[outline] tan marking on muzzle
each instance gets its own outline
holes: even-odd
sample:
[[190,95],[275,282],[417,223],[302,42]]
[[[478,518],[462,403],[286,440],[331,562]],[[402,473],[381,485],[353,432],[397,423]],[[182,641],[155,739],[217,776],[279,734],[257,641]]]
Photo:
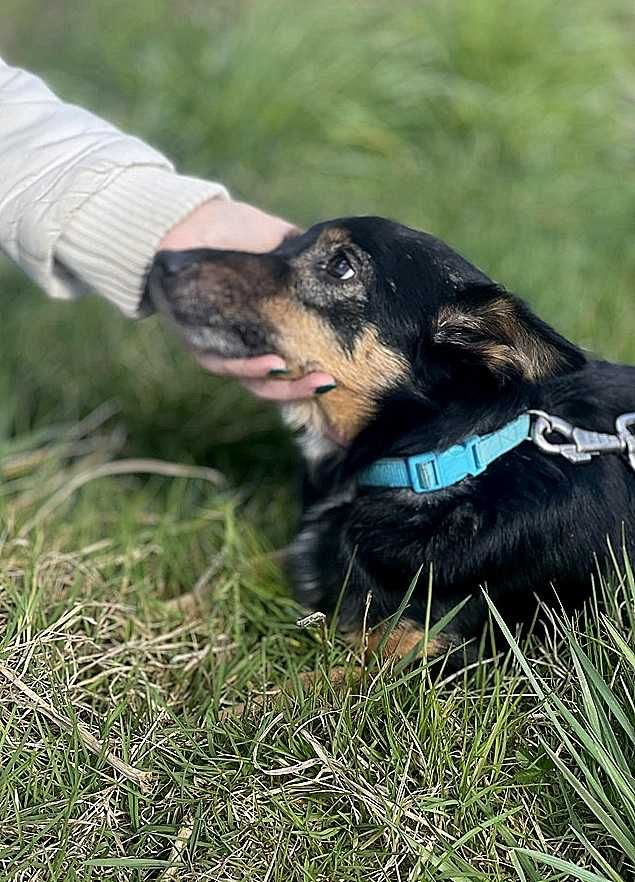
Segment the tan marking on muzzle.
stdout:
[[326,434],[334,435],[342,443],[347,443],[363,428],[375,411],[377,398],[381,392],[393,387],[409,375],[409,367],[405,358],[379,341],[376,327],[370,326],[361,333],[351,352],[346,349],[331,326],[317,314],[286,298],[278,296],[264,301],[260,307],[263,316],[279,335],[278,350],[293,373],[305,373],[311,370],[320,369],[333,375],[338,387],[320,398],[293,406],[291,421],[299,426],[308,424]]

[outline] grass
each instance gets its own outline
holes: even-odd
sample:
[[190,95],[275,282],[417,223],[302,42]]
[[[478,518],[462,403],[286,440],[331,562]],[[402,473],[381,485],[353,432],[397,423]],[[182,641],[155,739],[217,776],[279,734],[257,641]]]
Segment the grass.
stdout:
[[[328,669],[355,661],[328,633],[295,627],[299,614],[270,552],[290,538],[295,516],[294,451],[273,410],[199,371],[154,318],[132,325],[94,299],[71,305],[48,302],[17,273],[3,266],[0,369],[0,863],[2,878],[26,880],[252,880],[260,882],[459,880],[626,882],[635,878],[635,656],[633,648],[635,581],[618,552],[613,580],[595,583],[602,601],[574,623],[556,614],[548,640],[518,645],[511,633],[505,659],[454,679],[422,660],[409,670],[371,669],[362,683],[335,692],[327,684]],[[165,150],[188,172],[222,179],[234,193],[304,223],[344,213],[379,212],[436,232],[526,298],[565,333],[608,358],[635,359],[633,212],[633,13],[625,0],[568,4],[492,0],[300,5],[273,0],[251,3],[152,0],[42,4],[32,0],[5,0],[0,55],[37,70],[70,99],[94,108]],[[140,458],[174,463],[180,474],[108,474],[119,459],[135,471]],[[199,583],[201,604],[180,609],[175,600]],[[322,688],[303,693],[298,674],[316,670]],[[222,710],[245,700],[255,712],[223,719]],[[150,779],[114,769],[108,751]],[[291,678],[297,697],[274,694]]]

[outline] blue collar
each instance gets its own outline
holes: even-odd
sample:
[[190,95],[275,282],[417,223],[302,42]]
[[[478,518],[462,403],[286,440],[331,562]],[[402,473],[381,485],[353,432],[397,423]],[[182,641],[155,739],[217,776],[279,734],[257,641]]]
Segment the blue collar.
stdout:
[[494,432],[480,436],[473,436],[443,451],[423,453],[401,458],[389,458],[379,459],[361,471],[358,476],[358,484],[365,487],[408,488],[417,493],[429,493],[452,486],[469,475],[476,476],[484,472],[491,463],[530,438],[530,414],[524,414]]

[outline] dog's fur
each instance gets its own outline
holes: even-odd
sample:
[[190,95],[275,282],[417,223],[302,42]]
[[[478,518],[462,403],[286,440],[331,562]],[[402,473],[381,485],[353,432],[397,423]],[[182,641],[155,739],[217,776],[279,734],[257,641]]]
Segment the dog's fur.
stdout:
[[[472,435],[491,432],[533,407],[596,431],[612,433],[616,416],[635,409],[635,369],[592,359],[533,314],[526,305],[438,239],[381,218],[363,217],[321,223],[265,255],[207,250],[158,254],[150,279],[150,296],[180,327],[193,346],[234,358],[277,351],[296,375],[318,367],[336,377],[337,388],[310,401],[284,406],[286,419],[298,431],[307,464],[306,500],[299,531],[291,549],[291,569],[297,597],[305,606],[333,613],[339,603],[338,625],[347,633],[358,638],[366,617],[373,647],[381,640],[381,624],[395,613],[419,567],[433,567],[432,623],[468,596],[470,600],[428,651],[434,653],[479,635],[488,616],[480,587],[484,585],[501,612],[514,622],[534,614],[536,596],[572,607],[580,604],[590,589],[592,572],[606,559],[609,541],[617,552],[635,550],[632,519],[635,512],[635,474],[624,455],[607,455],[577,465],[525,443],[491,465],[485,473],[434,493],[356,486],[356,473],[375,459],[446,448]],[[427,578],[414,592],[398,629],[391,634],[388,649],[402,656],[421,638],[426,612]]]

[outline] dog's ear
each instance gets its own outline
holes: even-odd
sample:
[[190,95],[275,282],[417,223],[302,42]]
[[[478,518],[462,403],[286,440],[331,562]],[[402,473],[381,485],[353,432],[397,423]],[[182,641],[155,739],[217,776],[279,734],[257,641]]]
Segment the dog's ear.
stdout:
[[455,356],[485,368],[501,380],[521,376],[527,380],[533,382],[581,368],[586,360],[582,352],[529,310],[523,302],[496,284],[467,291],[450,304],[443,305],[437,314],[433,331],[433,341],[439,347],[450,347]]

